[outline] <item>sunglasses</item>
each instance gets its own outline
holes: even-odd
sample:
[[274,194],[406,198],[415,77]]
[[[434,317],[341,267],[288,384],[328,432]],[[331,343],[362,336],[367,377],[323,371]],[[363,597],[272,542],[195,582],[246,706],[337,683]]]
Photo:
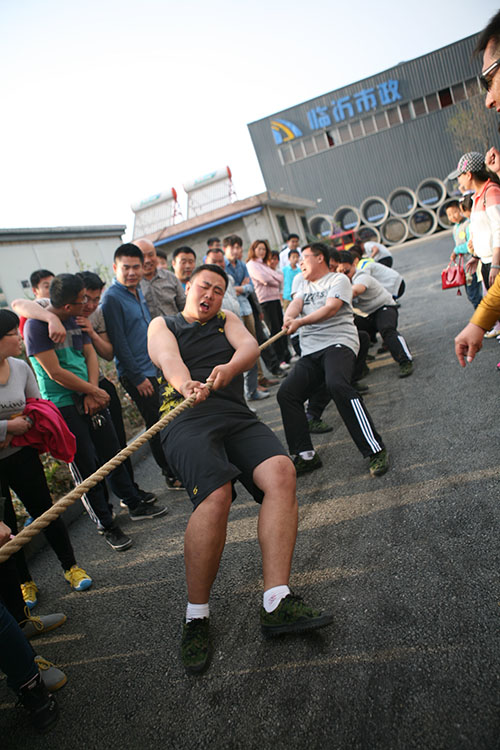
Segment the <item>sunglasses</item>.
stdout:
[[500,57],[479,76],[479,81],[483,89],[487,92],[490,90],[491,84],[496,70],[500,65]]

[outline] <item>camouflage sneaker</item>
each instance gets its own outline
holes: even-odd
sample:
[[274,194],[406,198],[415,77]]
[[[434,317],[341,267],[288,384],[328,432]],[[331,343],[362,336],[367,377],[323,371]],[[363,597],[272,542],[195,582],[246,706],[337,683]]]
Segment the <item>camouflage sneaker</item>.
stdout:
[[204,671],[208,664],[209,654],[209,618],[196,618],[187,623],[184,620],[181,644],[181,658],[187,674],[198,674]]
[[411,375],[413,370],[413,363],[410,359],[406,361],[399,364],[399,378],[403,378],[407,377]]
[[370,476],[380,476],[384,474],[388,471],[389,465],[389,457],[386,449],[384,449],[374,454],[370,458],[369,466]]
[[312,418],[308,420],[309,432],[315,434],[320,434],[327,433],[333,431],[333,427],[332,427],[322,420]]
[[331,614],[316,610],[304,604],[301,597],[290,593],[282,600],[276,609],[269,613],[262,606],[260,614],[261,632],[266,636],[272,636],[290,633],[300,633],[324,627],[333,623],[333,618]]
[[322,467],[322,462],[320,457],[316,452],[314,457],[309,460],[304,459],[299,455],[294,457],[293,461],[296,471],[297,476],[301,475]]

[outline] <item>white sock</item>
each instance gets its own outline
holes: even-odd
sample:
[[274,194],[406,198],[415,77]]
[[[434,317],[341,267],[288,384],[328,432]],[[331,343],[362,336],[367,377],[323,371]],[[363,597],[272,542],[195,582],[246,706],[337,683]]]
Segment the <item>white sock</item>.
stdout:
[[316,453],[314,449],[309,451],[305,451],[299,452],[299,456],[305,460],[307,461],[313,459]]
[[263,605],[267,613],[275,610],[281,602],[290,592],[288,585],[280,585],[271,588],[264,592],[263,597]]
[[187,623],[195,619],[209,618],[209,603],[203,604],[193,604],[188,601],[186,611],[186,623]]

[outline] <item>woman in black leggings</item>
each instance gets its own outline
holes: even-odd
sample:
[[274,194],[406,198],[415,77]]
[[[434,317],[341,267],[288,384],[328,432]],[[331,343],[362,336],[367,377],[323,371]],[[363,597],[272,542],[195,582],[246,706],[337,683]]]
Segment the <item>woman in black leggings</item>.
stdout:
[[[0,310],[0,478],[1,494],[4,500],[4,521],[16,534],[17,526],[10,490],[15,492],[32,517],[36,518],[52,506],[52,500],[37,450],[29,446],[17,447],[12,445],[12,440],[15,436],[25,434],[33,424],[23,413],[27,398],[41,398],[34,375],[26,362],[17,358],[21,352],[21,340],[18,330],[19,318],[11,310]],[[65,578],[75,591],[85,590],[92,585],[92,580],[82,568],[78,567],[66,527],[60,516],[43,530],[47,540],[61,562]],[[37,600],[37,588],[29,572],[24,553],[21,549],[14,557],[19,577],[22,583],[23,597],[28,607],[33,607]]]

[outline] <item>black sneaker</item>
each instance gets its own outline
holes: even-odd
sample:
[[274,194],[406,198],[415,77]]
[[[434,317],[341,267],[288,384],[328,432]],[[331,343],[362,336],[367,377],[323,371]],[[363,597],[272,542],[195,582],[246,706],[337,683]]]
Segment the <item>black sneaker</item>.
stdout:
[[293,461],[296,471],[297,476],[313,471],[322,467],[322,462],[319,454],[315,453],[314,457],[312,459],[308,460],[303,459],[302,457],[298,455],[294,457]]
[[[147,492],[137,487],[137,495],[142,502],[149,504],[155,503],[157,501],[157,497],[151,492]],[[120,500],[120,506],[123,508],[128,508],[127,504],[124,500]]]
[[171,490],[185,490],[185,489],[180,480],[173,476],[169,476],[165,471],[162,471],[168,489]]
[[353,387],[355,391],[359,394],[361,394],[365,393],[369,391],[369,386],[358,381],[358,382],[353,383]]
[[30,714],[31,721],[35,729],[41,734],[48,732],[54,726],[58,719],[59,711],[57,702],[44,684],[40,673],[39,673],[19,689],[17,693],[19,701]]
[[181,658],[187,674],[198,674],[204,671],[208,664],[210,644],[209,639],[209,618],[196,618],[187,623],[184,620],[181,644]]
[[283,599],[275,610],[269,613],[262,607],[260,613],[261,632],[266,636],[271,636],[292,633],[300,633],[324,627],[333,623],[333,615],[311,608],[303,602],[301,597],[290,593]]
[[129,509],[129,516],[132,521],[139,521],[145,519],[149,519],[164,515],[167,511],[167,507],[148,504],[142,500],[134,509]]
[[110,528],[104,530],[104,535],[105,539],[110,546],[115,550],[120,551],[126,549],[132,545],[132,539],[122,532],[120,528],[117,524],[113,524]]
[[308,421],[309,432],[315,434],[322,434],[327,433],[333,431],[333,427],[332,427],[322,420],[320,419],[310,418]]

